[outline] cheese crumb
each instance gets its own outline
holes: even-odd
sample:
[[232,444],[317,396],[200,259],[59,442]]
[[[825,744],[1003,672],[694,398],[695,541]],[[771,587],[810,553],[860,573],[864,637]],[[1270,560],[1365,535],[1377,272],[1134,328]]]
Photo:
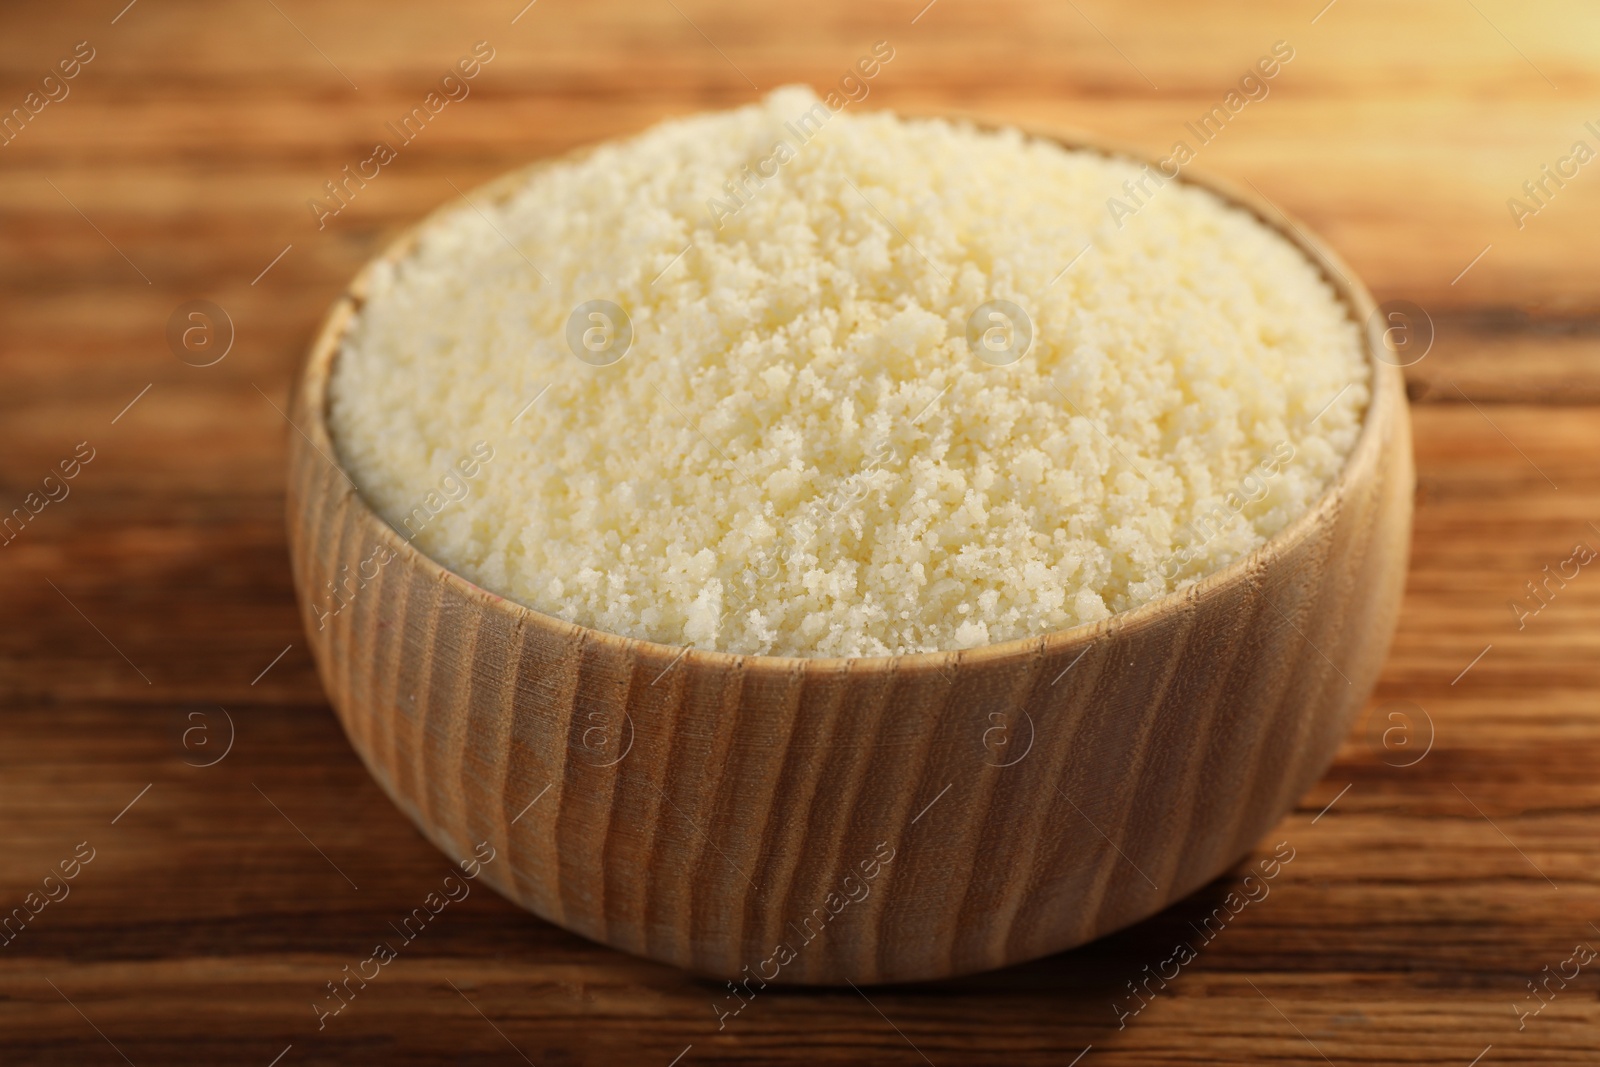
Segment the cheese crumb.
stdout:
[[[832,112],[806,88],[784,88],[754,106],[679,120],[538,170],[500,203],[463,204],[426,228],[403,261],[377,269],[333,368],[329,417],[340,458],[375,509],[422,550],[476,584],[562,619],[624,636],[756,655],[867,656],[966,648],[1057,631],[1139,606],[1240,558],[1305,511],[1330,484],[1358,435],[1370,390],[1359,330],[1311,261],[1266,225],[1199,188],[1168,182],[1118,228],[1105,205],[1141,176],[1139,165],[1022,136],[876,112]],[[624,310],[632,346],[610,363],[568,342],[596,321],[573,313],[595,300]],[[1021,308],[1020,321],[977,313],[987,305]]]

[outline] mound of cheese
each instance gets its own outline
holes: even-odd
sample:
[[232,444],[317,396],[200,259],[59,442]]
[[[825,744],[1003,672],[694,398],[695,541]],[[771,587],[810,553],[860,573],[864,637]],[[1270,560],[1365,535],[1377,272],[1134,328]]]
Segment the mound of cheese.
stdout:
[[380,267],[334,366],[330,416],[340,458],[375,508],[417,547],[475,583],[551,615],[620,635],[741,653],[853,657],[960,648],[1041,635],[1137,606],[1240,558],[1306,510],[1329,485],[1357,437],[1370,391],[1358,328],[1310,260],[1257,218],[1187,184],[1145,182],[1138,211],[1111,210],[1144,175],[1141,165],[997,131],[830,108],[806,89],[787,88],[742,109],[687,118],[535,170],[497,203],[476,195],[427,227],[403,261]]

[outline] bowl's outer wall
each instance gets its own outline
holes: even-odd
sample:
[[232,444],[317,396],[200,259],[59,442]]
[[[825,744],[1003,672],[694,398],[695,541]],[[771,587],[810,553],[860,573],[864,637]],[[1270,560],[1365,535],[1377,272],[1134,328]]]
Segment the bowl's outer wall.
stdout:
[[[458,860],[486,841],[497,851],[482,875],[503,894],[550,921],[605,944],[701,972],[753,982],[862,983],[936,978],[997,967],[1077,945],[1149,915],[1219,875],[1247,852],[1324,770],[1374,686],[1396,622],[1407,562],[1414,476],[1402,375],[1376,358],[1368,424],[1333,492],[1247,561],[1162,603],[1064,634],[948,657],[802,661],[688,652],[596,633],[504,601],[427,560],[377,517],[337,467],[325,420],[328,367],[360,294],[360,279],[331,312],[294,396],[287,513],[295,584],[318,670],[348,737],[380,785],[436,845]],[[1330,276],[1362,322],[1371,300],[1335,266]]]

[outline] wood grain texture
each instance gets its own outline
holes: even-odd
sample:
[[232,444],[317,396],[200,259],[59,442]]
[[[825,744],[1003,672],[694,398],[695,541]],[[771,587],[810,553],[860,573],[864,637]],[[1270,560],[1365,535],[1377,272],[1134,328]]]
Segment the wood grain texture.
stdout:
[[[941,978],[1005,966],[1078,945],[1153,914],[1234,865],[1322,772],[1375,684],[1395,626],[1409,549],[1414,472],[1403,378],[1372,324],[1363,331],[1374,399],[1343,471],[1319,501],[1256,552],[1185,590],[1091,626],[957,653],[840,659],[729,655],[616,637],[552,618],[485,591],[426,557],[375,513],[340,466],[326,417],[331,370],[377,264],[399,264],[424,235],[516,192],[529,172],[519,170],[444,208],[389,246],[334,305],[308,357],[290,414],[288,540],[311,651],[348,736],[382,786],[426,835],[455,860],[482,846],[505,856],[485,880],[541,917],[603,943],[719,978],[766,984],[864,984]],[[1348,270],[1268,204],[1210,182],[1311,256],[1356,323],[1374,323],[1374,303]]]
[[[99,848],[96,860],[0,954],[0,1063],[98,1065],[147,1064],[523,1064],[902,1064],[1115,1067],[1180,1064],[1593,1064],[1600,1055],[1600,1000],[1590,967],[1519,1030],[1530,981],[1597,936],[1600,853],[1600,584],[1588,568],[1520,631],[1507,602],[1600,524],[1599,186],[1590,166],[1520,231],[1504,202],[1600,114],[1600,13],[1590,4],[1439,0],[1393,5],[1326,3],[968,2],[880,2],[753,5],[658,0],[539,1],[512,27],[519,3],[402,4],[141,0],[111,25],[124,4],[69,0],[0,11],[0,103],[13,104],[76,40],[92,39],[100,55],[0,159],[0,500],[12,507],[81,439],[98,457],[0,556],[0,908],[15,907],[80,840]],[[763,89],[792,80],[826,85],[878,38],[898,47],[867,106],[980,112],[1005,121],[1098,131],[1158,152],[1277,38],[1298,49],[1283,77],[1196,165],[1255,186],[1328,240],[1381,300],[1414,299],[1440,328],[1428,358],[1408,369],[1418,475],[1414,547],[1397,634],[1373,698],[1320,780],[1242,866],[1150,919],[1072,951],[969,978],[868,990],[769,989],[719,1030],[725,986],[576,937],[481,889],[449,909],[321,1031],[311,1004],[441,883],[441,858],[373,782],[331,712],[303,638],[283,536],[288,391],[319,320],[358,268],[415,218],[509,168],[673,115],[752,100],[754,91],[696,28]],[[311,225],[304,202],[480,37],[500,51],[468,99],[323,232]],[[1267,857],[1279,839],[1299,850],[1262,902],[1248,906],[1123,1028],[1114,1010]],[[230,356],[204,371],[175,361],[162,336],[173,308],[197,296],[225,306],[240,332]],[[237,740],[221,763],[189,731],[205,712],[211,744],[227,735],[218,705],[232,712]],[[1384,745],[1385,713],[1399,701],[1415,705],[1407,748]],[[630,834],[682,818],[661,802],[618,819]],[[1061,835],[1099,839],[1082,824],[1043,821]],[[854,813],[834,801],[825,817],[848,827]]]

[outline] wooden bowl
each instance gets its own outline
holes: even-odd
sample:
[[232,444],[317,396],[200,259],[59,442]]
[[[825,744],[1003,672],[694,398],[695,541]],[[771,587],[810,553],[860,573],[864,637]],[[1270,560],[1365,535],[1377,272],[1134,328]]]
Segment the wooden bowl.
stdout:
[[[960,652],[854,659],[751,656],[685,649],[611,635],[544,615],[481,589],[422,554],[380,519],[340,468],[325,419],[330,366],[365,289],[369,266],[334,305],[310,353],[291,408],[288,521],[295,584],[318,670],[349,739],[381,786],[432,842],[458,860],[486,841],[496,850],[481,876],[507,897],[565,929],[629,952],[745,983],[870,983],[938,978],[1003,966],[1078,945],[1148,916],[1213,879],[1241,859],[1323,772],[1373,687],[1392,635],[1406,571],[1414,475],[1403,377],[1386,361],[1370,295],[1330,253],[1260,200],[1210,181],[1202,183],[1274,227],[1316,263],[1364,329],[1374,391],[1362,431],[1339,477],[1314,506],[1251,555],[1183,590],[1089,626]],[[528,176],[519,171],[479,191],[474,199],[502,197]],[[1140,156],[1087,138],[1054,137],[1067,146]],[[412,247],[414,229],[379,257],[394,260]],[[471,208],[451,204],[421,225]],[[346,609],[326,618],[335,587]]]

